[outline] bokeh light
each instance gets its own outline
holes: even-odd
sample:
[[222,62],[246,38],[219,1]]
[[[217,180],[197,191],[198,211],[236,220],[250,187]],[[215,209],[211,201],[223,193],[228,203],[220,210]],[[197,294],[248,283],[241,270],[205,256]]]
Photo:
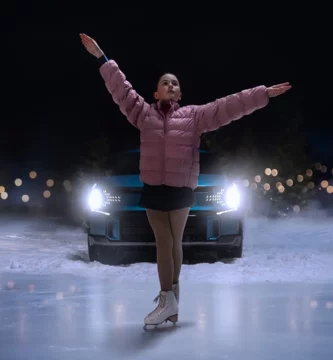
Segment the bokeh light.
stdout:
[[252,183],[251,186],[252,189],[257,189],[257,187],[258,187],[256,183]]
[[14,182],[16,186],[21,186],[22,184],[22,180],[19,178],[17,178],[17,180],[16,178]]
[[265,174],[268,176],[270,176],[272,172],[270,168],[266,168],[265,170]]
[[13,289],[15,286],[15,282],[13,280],[9,280],[7,283],[7,288],[9,289]]
[[46,182],[46,185],[49,187],[53,187],[54,185],[54,180],[50,179],[49,178]]
[[326,189],[329,194],[333,194],[333,186],[328,186],[327,189]]
[[306,176],[311,177],[313,175],[313,171],[311,169],[307,169],[306,172]]
[[43,196],[46,198],[50,198],[51,194],[52,193],[48,190],[46,190],[43,192]]
[[302,182],[304,179],[303,175],[297,175],[297,180],[298,182]]
[[310,307],[313,308],[317,308],[318,306],[318,302],[315,300],[314,300],[310,302]]
[[288,179],[286,182],[286,183],[289,187],[293,186],[293,180],[292,179]]
[[76,286],[75,285],[71,285],[69,288],[68,292],[71,296],[72,295],[76,292]]
[[65,180],[63,183],[64,186],[66,191],[69,192],[73,191],[72,190],[72,184],[70,180]]
[[243,184],[245,187],[249,187],[249,181],[247,180],[243,180]]
[[272,176],[276,177],[278,174],[278,170],[277,169],[273,169],[272,172]]
[[328,309],[333,309],[333,302],[331,302],[327,301],[325,304],[325,308]]
[[323,165],[322,165],[320,169],[320,170],[322,173],[326,173],[327,171],[327,166]]
[[325,189],[327,188],[329,184],[328,181],[324,180],[321,182],[321,187]]
[[23,203],[24,202],[28,202],[29,200],[29,196],[27,195],[23,195],[22,198]]
[[261,182],[261,178],[258,174],[256,177],[255,175],[255,182],[260,183]]
[[57,293],[56,294],[56,300],[63,300],[64,298],[64,296],[63,292],[59,292]]
[[309,182],[307,185],[308,189],[312,189],[311,190],[315,188],[315,186],[314,182]]
[[6,192],[2,192],[0,196],[2,198],[0,199],[6,200],[8,197],[8,193]]
[[285,188],[282,184],[278,189],[279,192],[282,193],[285,191]]
[[0,194],[5,192],[5,187],[4,186],[0,186]]
[[264,184],[264,188],[266,191],[270,190],[270,184],[266,183]]
[[30,171],[29,176],[31,179],[35,179],[37,176],[37,175],[36,171]]
[[281,182],[277,182],[276,184],[276,188],[279,189],[282,185],[282,183]]
[[300,212],[300,206],[296,205],[293,207],[293,211],[296,213]]

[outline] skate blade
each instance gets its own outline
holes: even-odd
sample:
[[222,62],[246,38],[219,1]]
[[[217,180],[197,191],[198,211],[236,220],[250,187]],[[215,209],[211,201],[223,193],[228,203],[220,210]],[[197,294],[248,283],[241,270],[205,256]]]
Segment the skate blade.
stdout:
[[144,330],[151,330],[158,329],[158,325],[160,325],[164,323],[171,322],[175,326],[178,321],[178,314],[171,316],[165,320],[159,323],[153,324],[145,324],[143,327]]

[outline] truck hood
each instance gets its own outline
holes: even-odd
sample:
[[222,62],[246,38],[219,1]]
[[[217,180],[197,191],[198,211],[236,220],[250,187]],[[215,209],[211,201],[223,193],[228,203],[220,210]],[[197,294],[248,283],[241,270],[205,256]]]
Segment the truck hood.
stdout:
[[[135,188],[140,188],[144,186],[140,179],[140,175],[114,175],[112,176],[107,176],[102,179],[102,183],[107,187]],[[205,187],[226,186],[227,182],[226,177],[220,174],[200,174],[198,178],[198,187]]]

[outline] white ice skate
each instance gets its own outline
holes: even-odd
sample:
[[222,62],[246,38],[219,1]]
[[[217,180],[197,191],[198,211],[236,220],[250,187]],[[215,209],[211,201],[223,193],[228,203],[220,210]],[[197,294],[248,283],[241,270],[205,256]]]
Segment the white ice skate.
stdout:
[[175,295],[174,291],[161,291],[159,295],[155,298],[154,302],[160,301],[158,305],[154,310],[154,311],[147,315],[144,320],[145,324],[144,329],[147,329],[147,326],[150,325],[154,326],[159,325],[165,322],[169,321],[175,324],[178,320],[178,304]]

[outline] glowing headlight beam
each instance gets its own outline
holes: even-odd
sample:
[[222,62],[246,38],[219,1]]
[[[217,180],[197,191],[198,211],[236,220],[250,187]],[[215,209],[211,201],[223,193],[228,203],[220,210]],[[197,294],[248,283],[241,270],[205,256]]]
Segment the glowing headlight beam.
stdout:
[[226,196],[225,200],[228,207],[233,209],[237,209],[239,207],[240,203],[240,194],[238,189],[236,185],[234,184],[228,188],[226,192]]
[[229,213],[235,211],[237,211],[236,207],[235,209],[231,209],[222,211],[216,213],[217,215],[221,215],[225,213]]
[[90,208],[92,211],[99,210],[102,206],[103,202],[103,198],[102,193],[101,191],[95,188],[95,184],[93,188],[91,191],[89,198],[89,204]]
[[110,216],[109,215],[111,214],[103,211],[96,210],[92,210],[92,212],[96,212],[102,214]]

